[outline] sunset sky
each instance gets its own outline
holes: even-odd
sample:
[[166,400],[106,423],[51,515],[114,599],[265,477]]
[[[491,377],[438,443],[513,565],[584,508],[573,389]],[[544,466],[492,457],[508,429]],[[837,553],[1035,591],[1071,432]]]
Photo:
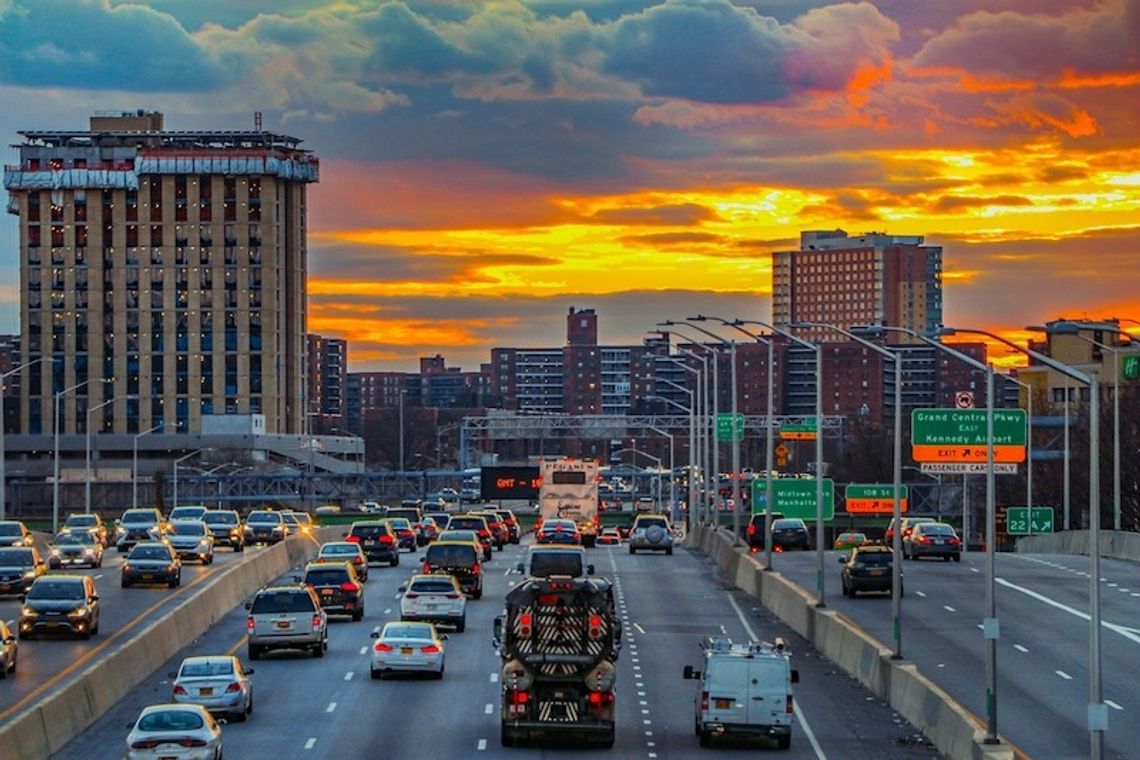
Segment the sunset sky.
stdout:
[[[419,356],[443,354],[451,365],[474,371],[495,346],[561,346],[568,307],[597,309],[602,343],[639,343],[658,321],[701,313],[769,320],[770,251],[797,247],[800,230],[824,229],[916,235],[944,248],[944,322],[950,326],[987,328],[1024,342],[1024,326],[1059,318],[1140,317],[1140,0],[889,0],[845,4],[798,0],[579,0],[387,2],[373,0],[0,0],[0,135],[11,146],[22,129],[84,129],[95,110],[162,110],[168,129],[253,129],[253,112],[262,111],[265,128],[301,138],[321,158],[321,182],[310,187],[310,331],[350,340],[350,370],[416,370]],[[7,213],[0,225],[0,332],[18,331],[18,234]]]

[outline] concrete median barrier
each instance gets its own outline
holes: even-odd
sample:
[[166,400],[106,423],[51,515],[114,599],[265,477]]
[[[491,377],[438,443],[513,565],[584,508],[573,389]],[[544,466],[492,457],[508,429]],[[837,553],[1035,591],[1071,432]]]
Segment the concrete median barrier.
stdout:
[[313,557],[321,542],[340,538],[340,526],[316,528],[313,537],[297,536],[259,552],[244,555],[241,560],[223,568],[169,612],[152,622],[121,645],[88,666],[72,681],[18,713],[0,728],[0,747],[4,747],[3,756],[9,760],[41,760],[60,749],[94,722],[177,653],[262,586]]
[[815,608],[815,596],[775,571],[765,572],[761,561],[748,553],[747,545],[735,544],[731,532],[699,528],[684,542],[687,547],[699,549],[711,558],[736,587],[759,599],[761,603],[807,640],[826,657],[890,705],[929,738],[942,753],[955,760],[1012,760],[1014,753],[1008,744],[984,745],[985,731],[976,718],[929,679],[921,674],[912,662],[891,660],[891,650],[836,610]]
[[[1046,534],[1020,537],[1017,541],[1016,550],[1020,553],[1031,553],[1088,555],[1091,547],[1090,533],[1086,530],[1072,530]],[[1100,553],[1101,557],[1140,562],[1140,534],[1128,532],[1102,531],[1099,539]]]

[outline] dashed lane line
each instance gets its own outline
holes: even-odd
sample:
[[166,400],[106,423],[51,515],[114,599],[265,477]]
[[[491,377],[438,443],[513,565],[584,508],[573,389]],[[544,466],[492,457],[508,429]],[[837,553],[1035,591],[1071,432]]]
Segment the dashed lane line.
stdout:
[[1022,645],[1018,644],[1013,644],[1014,648],[1023,653],[1028,653],[1028,648],[1027,648]]
[[1065,680],[1073,680],[1072,676],[1061,670],[1054,670],[1057,675]]
[[315,737],[310,737],[306,742],[303,749],[310,750],[315,746],[317,740]]

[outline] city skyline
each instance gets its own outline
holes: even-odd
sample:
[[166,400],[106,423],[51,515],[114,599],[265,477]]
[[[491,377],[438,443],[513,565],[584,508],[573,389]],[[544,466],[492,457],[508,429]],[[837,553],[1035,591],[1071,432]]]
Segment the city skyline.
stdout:
[[[944,249],[944,322],[957,327],[984,327],[1024,342],[1024,326],[1061,318],[1140,317],[1128,266],[1140,258],[1140,149],[1136,139],[1140,97],[1140,7],[1129,1],[1007,0],[915,4],[899,0],[836,4],[791,0],[767,3],[595,2],[470,3],[270,2],[211,7],[172,0],[85,2],[15,0],[0,5],[5,64],[0,65],[0,131],[12,145],[19,129],[81,129],[95,110],[146,108],[165,112],[168,130],[251,129],[256,110],[267,129],[296,135],[322,159],[321,182],[310,189],[309,332],[349,341],[349,371],[416,371],[419,357],[440,354],[465,369],[477,369],[494,347],[562,345],[567,307],[597,308],[603,344],[637,344],[656,322],[702,312],[753,319],[770,318],[770,253],[796,247],[800,232],[817,228],[921,236]],[[13,333],[18,322],[18,238],[13,216],[5,215],[0,241],[0,331]]]

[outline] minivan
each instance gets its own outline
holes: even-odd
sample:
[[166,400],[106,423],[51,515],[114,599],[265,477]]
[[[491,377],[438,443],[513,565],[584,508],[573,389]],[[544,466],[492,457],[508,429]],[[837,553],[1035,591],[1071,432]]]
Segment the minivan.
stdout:
[[476,548],[473,544],[447,541],[436,541],[428,546],[426,553],[422,560],[422,573],[427,574],[441,573],[455,576],[465,594],[475,599],[481,598],[483,589],[483,573]]

